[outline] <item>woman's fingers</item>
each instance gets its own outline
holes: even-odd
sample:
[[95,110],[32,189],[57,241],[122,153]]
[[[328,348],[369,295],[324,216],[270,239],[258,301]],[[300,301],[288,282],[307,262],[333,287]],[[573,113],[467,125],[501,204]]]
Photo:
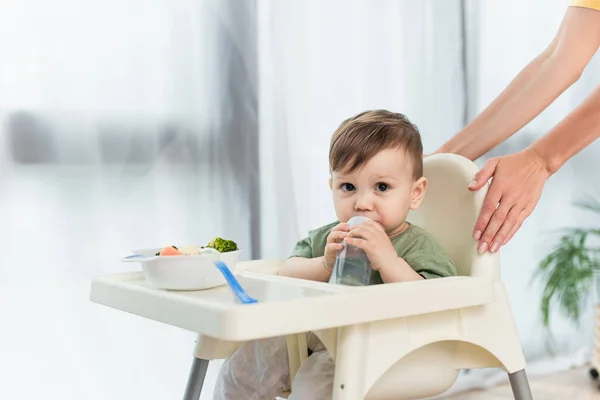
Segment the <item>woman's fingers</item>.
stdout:
[[[483,232],[478,246],[478,250],[480,253],[484,253],[491,249],[492,241],[505,222],[510,210],[512,209],[513,204],[506,200],[504,202],[501,198],[499,206],[487,217],[491,207],[484,204],[485,215],[482,211],[482,215],[489,221]],[[482,217],[480,214],[480,220]]]
[[510,231],[504,240],[502,245],[506,244],[512,239],[515,234],[521,227],[525,219],[531,214],[532,210],[526,209],[525,209],[521,211],[515,224]]
[[[493,181],[485,197],[483,205],[473,231],[473,238],[478,241],[482,238],[483,233],[485,233],[492,217],[496,212],[502,195],[502,191],[499,185],[494,185],[494,181]],[[501,215],[497,215],[498,218]]]
[[[510,210],[506,216],[501,226],[493,236],[486,237],[487,231],[484,235],[484,239],[489,246],[490,251],[494,253],[498,251],[501,246],[505,243],[505,239],[507,238],[509,234],[517,224],[521,211],[522,211],[518,205],[514,205]],[[500,207],[497,209],[500,210]],[[494,220],[494,217],[491,218]],[[489,228],[492,224],[487,228]],[[502,201],[501,204],[502,207]]]
[[502,246],[506,245],[513,237],[515,233],[519,230],[523,221],[524,217],[520,217],[518,222],[513,226],[508,234],[507,234],[502,243]]
[[501,158],[494,158],[487,161],[486,165],[476,174],[472,182],[469,184],[468,189],[472,191],[478,190],[484,186],[494,174],[496,168]]
[[479,241],[478,250],[481,254],[489,250],[496,251],[510,240],[525,220],[531,213],[537,204],[546,181],[550,175],[539,156],[531,150],[525,150],[518,153],[502,157],[495,163],[492,180],[484,201],[482,209],[476,222],[473,235],[475,239]]

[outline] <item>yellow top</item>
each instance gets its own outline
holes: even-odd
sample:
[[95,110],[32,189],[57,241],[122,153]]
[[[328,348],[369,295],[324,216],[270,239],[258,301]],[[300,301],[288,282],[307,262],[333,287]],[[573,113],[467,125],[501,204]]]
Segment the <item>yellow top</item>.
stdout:
[[598,10],[600,11],[600,0],[570,0],[570,6],[582,7],[587,8]]

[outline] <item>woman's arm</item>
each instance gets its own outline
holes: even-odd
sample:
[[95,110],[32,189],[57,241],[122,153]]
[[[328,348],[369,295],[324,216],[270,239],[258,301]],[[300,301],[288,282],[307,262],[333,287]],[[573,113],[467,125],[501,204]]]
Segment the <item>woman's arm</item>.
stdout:
[[490,105],[460,132],[442,146],[436,153],[453,153],[462,155],[470,159],[475,160],[518,131],[542,111],[578,79],[585,67],[600,45],[600,12],[592,9],[569,6],[556,36],[547,49],[529,64]]
[[482,253],[489,249],[494,252],[509,241],[527,217],[531,214],[539,199],[547,178],[557,171],[568,160],[600,136],[600,85],[588,97],[585,101],[544,136],[537,140],[524,151],[502,157],[490,159],[486,165],[476,176],[474,182],[469,188],[478,191],[493,175],[493,180],[485,198],[483,207],[474,229],[474,239],[480,240],[479,249]]
[[537,140],[529,147],[537,153],[545,161],[548,171],[552,174],[559,170],[567,161],[586,147],[600,136],[600,86],[598,86],[586,99],[581,105],[574,110],[557,125],[545,135]]

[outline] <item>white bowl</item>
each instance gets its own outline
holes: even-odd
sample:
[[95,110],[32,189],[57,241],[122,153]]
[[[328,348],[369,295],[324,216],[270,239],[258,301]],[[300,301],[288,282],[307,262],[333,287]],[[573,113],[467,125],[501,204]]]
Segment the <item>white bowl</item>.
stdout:
[[203,290],[226,284],[225,278],[214,264],[215,260],[223,261],[231,271],[235,272],[240,250],[223,253],[192,255],[162,256],[154,256],[161,248],[141,249],[133,251],[134,255],[146,256],[142,259],[125,257],[121,261],[130,262],[140,262],[145,277],[154,287],[171,290]]

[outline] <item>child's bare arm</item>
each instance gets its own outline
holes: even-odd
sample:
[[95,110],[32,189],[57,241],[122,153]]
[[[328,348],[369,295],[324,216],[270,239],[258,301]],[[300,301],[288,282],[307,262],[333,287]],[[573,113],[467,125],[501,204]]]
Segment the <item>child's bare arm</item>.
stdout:
[[309,258],[293,257],[286,260],[280,267],[278,274],[282,276],[325,282],[329,280],[332,271],[325,266],[324,257]]
[[379,269],[379,272],[384,283],[390,283],[412,281],[421,280],[425,278],[418,273],[401,257],[397,257],[396,262],[389,264]]
[[343,247],[341,242],[346,235],[348,230],[348,225],[345,223],[340,223],[332,229],[327,238],[327,243],[325,249],[325,256],[311,258],[297,257],[292,257],[285,261],[280,268],[279,275],[303,279],[326,282],[329,280],[334,265],[337,252]]

